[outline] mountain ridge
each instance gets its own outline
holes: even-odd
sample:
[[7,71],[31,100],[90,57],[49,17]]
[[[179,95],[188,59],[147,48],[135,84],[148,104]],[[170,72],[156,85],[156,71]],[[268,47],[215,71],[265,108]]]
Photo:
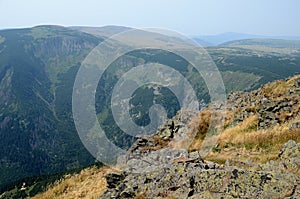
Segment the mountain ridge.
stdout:
[[[89,154],[80,141],[72,119],[72,97],[73,85],[76,75],[81,63],[92,49],[105,39],[104,37],[96,36],[66,27],[58,26],[39,26],[33,28],[5,30],[0,30],[0,152],[0,189],[6,185],[22,179],[40,175],[51,174],[85,166],[94,163],[95,159]],[[228,93],[232,91],[243,90],[252,90],[268,82],[294,75],[299,72],[300,57],[297,53],[293,54],[261,50],[240,48],[227,46],[228,47],[212,47],[206,48],[219,69],[222,76]],[[185,75],[194,85],[200,100],[209,101],[209,95],[204,83],[198,75],[191,70],[187,70],[188,63],[172,53],[152,50],[131,53],[120,58],[110,67],[98,88],[96,99],[96,107],[100,123],[109,131],[109,137],[126,149],[132,143],[132,139],[118,135],[119,130],[111,117],[109,106],[111,89],[121,74],[141,63],[159,63],[169,65],[174,67]],[[172,95],[166,90],[162,89],[160,93],[166,95],[164,99],[159,98],[153,94],[151,89],[141,88],[135,93],[136,99],[142,99],[143,105],[141,109],[137,106],[133,108],[134,113],[143,113],[135,120],[139,124],[144,124],[149,121],[146,108],[150,106],[154,97],[169,109],[169,116],[173,117],[179,109]],[[138,100],[132,100],[133,105],[138,104]],[[106,93],[105,97],[99,93]]]
[[[252,39],[272,39],[291,40],[300,40],[300,36],[272,36],[256,35],[239,33],[231,32],[225,32],[227,33],[223,33],[215,35],[207,35],[197,36],[193,36],[196,40],[197,41],[204,46],[215,46],[221,45],[224,43],[237,40]],[[203,42],[205,43],[200,43]]]

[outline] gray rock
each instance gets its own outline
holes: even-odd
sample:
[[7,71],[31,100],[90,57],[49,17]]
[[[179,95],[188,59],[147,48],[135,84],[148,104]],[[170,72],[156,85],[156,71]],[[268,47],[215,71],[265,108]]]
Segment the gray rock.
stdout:
[[292,130],[296,129],[300,129],[300,122],[295,122],[291,124],[289,129]]
[[294,85],[296,88],[300,88],[300,78],[298,78],[294,80]]
[[124,174],[116,173],[110,173],[105,176],[107,183],[107,187],[110,188],[116,188],[122,180],[124,180],[125,177]]
[[[113,174],[107,175],[108,189],[100,198],[133,198],[141,193],[147,198],[163,198],[167,196],[171,196],[175,198],[257,198],[299,198],[300,194],[299,185],[300,180],[298,176],[291,172],[295,167],[299,168],[299,163],[300,145],[293,141],[288,141],[279,154],[280,162],[272,161],[268,163],[258,165],[251,162],[245,163],[245,169],[234,166],[229,162],[223,167],[213,162],[203,161],[197,152],[188,153],[187,151],[164,149],[149,153],[156,161],[156,165],[152,165],[157,169],[145,169],[138,173],[126,171],[120,174]],[[251,170],[249,168],[249,164],[253,166]]]

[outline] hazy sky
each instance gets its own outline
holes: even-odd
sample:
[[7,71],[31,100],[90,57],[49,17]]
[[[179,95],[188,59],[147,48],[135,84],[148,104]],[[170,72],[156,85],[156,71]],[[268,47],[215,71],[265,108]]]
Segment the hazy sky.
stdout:
[[273,35],[300,36],[300,0],[0,0],[0,28],[28,27],[43,24],[56,24],[68,26],[73,25],[98,26],[111,25],[118,25],[134,27],[155,27],[171,29],[177,31],[190,35],[216,34],[226,32],[234,32],[267,35]]

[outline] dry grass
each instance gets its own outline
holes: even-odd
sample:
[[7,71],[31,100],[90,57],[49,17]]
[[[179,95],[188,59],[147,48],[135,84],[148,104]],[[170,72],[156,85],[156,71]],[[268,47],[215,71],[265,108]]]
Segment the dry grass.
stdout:
[[242,161],[247,160],[252,160],[258,162],[266,162],[270,160],[276,159],[279,152],[285,143],[289,140],[294,140],[300,142],[300,129],[290,130],[289,127],[292,122],[299,121],[299,117],[292,120],[265,130],[256,131],[257,120],[257,116],[251,116],[236,126],[231,128],[226,129],[221,135],[218,142],[221,150],[219,153],[210,153],[207,158],[219,162],[223,162],[227,159],[238,159]]
[[[246,119],[235,126],[230,127],[231,120],[227,118],[225,122],[225,128],[218,141],[218,151],[212,152],[206,157],[207,159],[221,163],[223,163],[228,159],[237,159],[242,161],[247,160],[251,160],[259,162],[266,162],[273,159],[276,159],[278,154],[284,143],[291,139],[300,142],[300,129],[290,130],[289,128],[292,123],[300,120],[299,114],[300,110],[300,95],[298,99],[297,95],[290,96],[290,91],[294,89],[294,83],[296,79],[300,78],[299,74],[287,80],[281,80],[267,84],[260,89],[261,93],[259,97],[266,97],[274,101],[281,101],[285,98],[290,99],[289,106],[294,108],[290,111],[283,111],[279,113],[279,124],[264,130],[257,130],[257,115],[251,116]],[[298,100],[298,106],[294,106]],[[233,110],[232,114],[235,114]]]
[[106,189],[106,185],[105,174],[109,172],[115,171],[117,169],[92,167],[82,170],[79,174],[71,175],[67,175],[62,179],[53,184],[47,191],[37,195],[32,198],[34,199],[69,199],[86,198],[88,199],[99,198],[100,195],[103,194]]
[[234,117],[235,112],[233,111],[227,111],[225,114],[224,129],[228,128],[232,124]]
[[[256,131],[257,127],[257,117],[258,116],[254,115],[244,120],[244,121],[233,127],[225,129],[222,133],[219,139],[219,142],[224,143],[232,142],[235,143],[241,142],[241,139],[245,139],[243,138],[247,135],[245,133],[251,132],[252,131]],[[236,140],[237,139],[239,140]]]
[[293,87],[295,79],[296,79],[300,78],[300,75],[298,75],[286,80],[279,80],[272,83],[271,83],[264,85],[261,89],[263,95],[274,98],[284,96],[289,96],[289,89]]
[[209,128],[211,117],[211,111],[207,109],[202,111],[201,111],[198,116],[198,118],[195,118],[191,120],[190,124],[191,130],[196,131],[194,139],[190,145],[189,148],[190,151],[197,150],[201,149],[202,143],[206,135]]
[[147,199],[147,197],[144,193],[140,193],[138,194],[133,198],[136,199]]
[[171,140],[171,138],[163,138],[159,136],[155,135],[156,136],[153,136],[154,143],[153,141],[154,146],[146,145],[147,146],[142,146],[140,149],[140,151],[144,152],[149,151],[156,151],[166,147],[170,142]]
[[[291,118],[295,117],[300,111],[300,103],[298,102],[299,103],[298,106],[297,106],[291,111],[285,111],[280,114],[279,121],[286,121],[290,119]],[[290,104],[293,105],[295,104]]]

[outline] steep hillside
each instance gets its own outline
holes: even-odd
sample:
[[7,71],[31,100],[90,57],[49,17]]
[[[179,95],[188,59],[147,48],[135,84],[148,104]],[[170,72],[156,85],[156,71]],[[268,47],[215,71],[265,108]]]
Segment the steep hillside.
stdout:
[[[234,93],[229,96],[229,103],[223,110],[228,110],[224,128],[220,130],[221,135],[217,144],[206,157],[201,157],[199,150],[203,144],[203,135],[207,134],[207,128],[205,124],[209,123],[210,115],[218,109],[212,108],[201,111],[196,119],[192,119],[194,114],[189,112],[182,112],[162,127],[155,135],[140,137],[128,152],[124,159],[123,171],[110,173],[106,175],[108,190],[99,198],[239,198],[300,198],[300,145],[294,141],[300,142],[300,101],[300,75],[289,79],[283,80],[268,84],[257,90],[249,93]],[[197,133],[190,148],[185,148],[184,141],[190,139],[192,133]],[[171,127],[170,123],[175,124],[175,129]]]
[[[78,70],[82,62],[91,50],[103,40],[102,35],[107,36],[126,29],[116,27],[92,28],[69,28],[57,26],[40,26],[32,28],[0,31],[0,193],[13,187],[16,180],[27,179],[36,176],[61,172],[73,168],[77,168],[94,163],[95,159],[85,149],[78,136],[72,117],[72,94],[74,81]],[[260,51],[235,47],[215,47],[207,49],[220,70],[223,77],[227,92],[241,90],[252,90],[270,81],[287,77],[299,73],[300,58],[298,52],[291,53]],[[110,105],[112,89],[123,74],[140,64],[147,63],[160,63],[170,66],[179,72],[190,81],[196,92],[198,99],[206,103],[210,101],[206,86],[200,75],[194,71],[192,66],[179,56],[172,53],[154,49],[143,50],[131,52],[117,59],[107,70],[99,82],[96,94],[96,108],[100,124],[107,133],[107,137],[124,149],[128,149],[137,138],[124,134],[114,121]],[[139,115],[133,119],[139,125],[146,125],[150,122],[149,109],[154,102],[158,102],[167,109],[168,117],[172,118],[180,108],[171,91],[165,88],[160,88],[158,94],[153,87],[141,87],[135,92],[130,101],[132,109],[132,115]]]
[[41,176],[33,181],[21,181],[15,185],[12,189],[1,194],[0,197],[2,199],[8,199],[31,198],[39,199],[70,198],[97,198],[105,191],[106,187],[105,174],[112,172],[117,172],[117,169],[106,168],[99,165],[95,165],[79,170],[74,170],[63,175],[59,174],[46,176]]
[[211,154],[210,158],[214,159],[218,159],[219,162],[223,162],[232,156],[238,154],[239,160],[250,160],[264,162],[269,160],[276,159],[278,151],[283,147],[284,143],[291,139],[300,142],[299,138],[300,116],[300,76],[296,76],[292,78],[278,81],[264,85],[261,89],[255,90],[248,93],[239,92],[235,92],[229,95],[228,106],[228,119],[226,122],[226,127],[220,137],[218,145],[216,149],[220,152],[218,153]]
[[77,31],[73,31],[62,27],[50,26],[42,26],[30,29],[10,30],[5,30],[0,32],[1,37],[3,41],[0,45],[1,52],[0,57],[0,132],[0,187],[5,184],[21,178],[60,171],[70,168],[78,167],[90,163],[93,159],[82,145],[76,133],[73,123],[70,117],[71,109],[72,79],[74,79],[78,68],[82,60],[92,48],[98,44],[101,40],[95,37]]
[[176,198],[291,198],[298,198],[300,194],[300,175],[299,171],[300,165],[300,143],[300,126],[300,75],[291,78],[270,83],[257,90],[249,92],[234,92],[229,95],[227,105],[223,110],[227,109],[225,124],[220,131],[221,135],[217,143],[206,157],[201,157],[199,150],[206,135],[211,114],[215,108],[209,108],[199,112],[182,111],[160,128],[156,134],[139,138],[128,151],[119,168],[113,170],[91,168],[84,170],[78,174],[66,176],[49,187],[47,191],[36,196],[35,198],[95,198],[105,192],[101,198]]

